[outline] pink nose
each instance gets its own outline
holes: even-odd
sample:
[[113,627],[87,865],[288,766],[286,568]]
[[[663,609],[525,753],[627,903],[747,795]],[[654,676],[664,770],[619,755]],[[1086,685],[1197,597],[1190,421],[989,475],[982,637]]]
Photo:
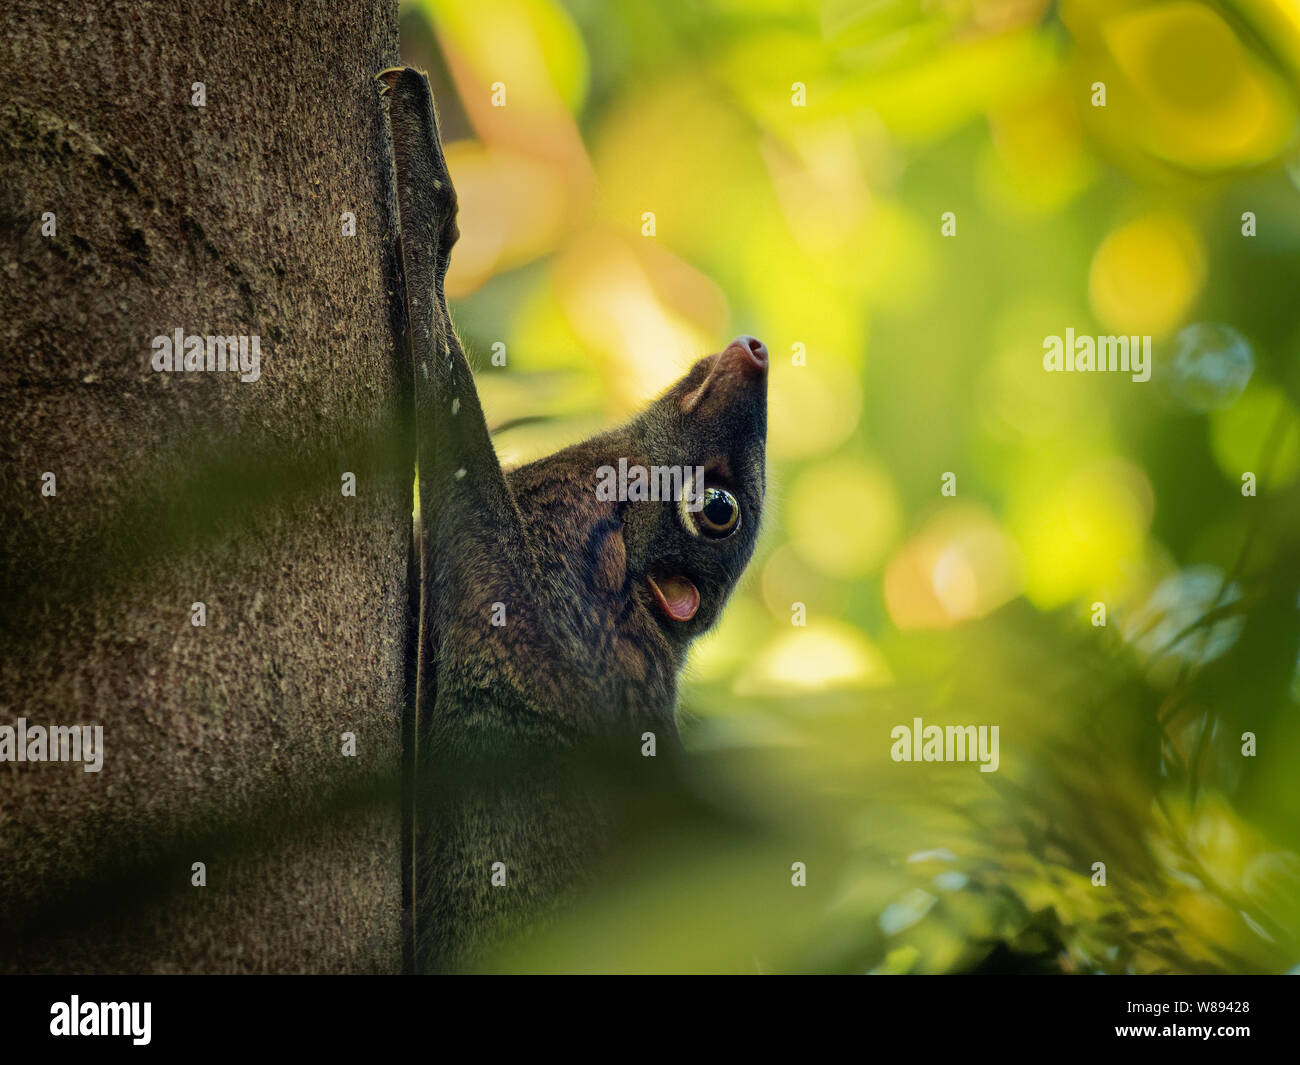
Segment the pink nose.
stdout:
[[739,371],[747,376],[756,376],[766,372],[769,362],[767,349],[761,341],[751,335],[740,335],[723,352],[720,360],[726,367]]

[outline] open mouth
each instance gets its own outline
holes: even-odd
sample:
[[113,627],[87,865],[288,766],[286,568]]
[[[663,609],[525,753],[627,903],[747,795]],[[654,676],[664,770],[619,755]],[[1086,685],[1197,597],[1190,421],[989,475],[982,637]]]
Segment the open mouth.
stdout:
[[697,588],[689,579],[679,576],[661,578],[657,581],[654,577],[647,576],[647,581],[660,606],[671,619],[684,622],[689,620],[697,613],[700,603],[700,596]]

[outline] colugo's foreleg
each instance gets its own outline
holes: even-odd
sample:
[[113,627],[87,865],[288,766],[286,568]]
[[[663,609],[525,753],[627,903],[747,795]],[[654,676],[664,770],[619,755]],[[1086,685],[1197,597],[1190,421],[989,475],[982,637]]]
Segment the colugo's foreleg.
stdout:
[[439,513],[465,520],[462,526],[495,528],[518,535],[519,519],[494,452],[469,366],[448,314],[443,286],[452,247],[458,238],[456,193],[447,168],[427,77],[413,68],[392,68],[380,74],[394,144],[400,227],[399,243],[405,279],[409,350],[415,377],[417,442],[422,514]]
[[[394,68],[379,74],[394,144],[400,232],[399,239],[408,322],[406,338],[414,379],[421,538],[421,655],[443,660],[488,636],[503,637],[502,629],[489,626],[493,603],[503,603],[516,619],[534,613],[522,599],[538,584],[520,515],[493,448],[469,364],[448,315],[444,286],[451,248],[458,237],[456,195],[446,163],[427,77],[413,68]],[[427,636],[437,629],[438,645],[432,647]],[[420,714],[432,706],[430,699],[423,699]]]

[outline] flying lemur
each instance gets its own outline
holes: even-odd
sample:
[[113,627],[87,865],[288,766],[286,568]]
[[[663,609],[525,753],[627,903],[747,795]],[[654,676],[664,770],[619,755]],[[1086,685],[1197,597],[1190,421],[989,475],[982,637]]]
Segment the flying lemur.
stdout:
[[[457,231],[457,196],[447,169],[427,78],[412,68],[393,68],[378,75],[394,142],[407,346],[415,381],[420,524],[417,533],[420,599],[412,774],[410,904],[414,967],[424,970],[473,968],[495,942],[524,930],[587,881],[621,828],[614,790],[635,796],[678,744],[675,716],[677,677],[691,640],[714,624],[754,550],[764,501],[768,353],[760,341],[744,335],[694,365],[688,373],[629,423],[506,474],[495,455],[471,371],[448,315],[443,282]],[[665,501],[602,499],[597,491],[598,469],[620,461],[647,467],[704,467],[704,496]]]

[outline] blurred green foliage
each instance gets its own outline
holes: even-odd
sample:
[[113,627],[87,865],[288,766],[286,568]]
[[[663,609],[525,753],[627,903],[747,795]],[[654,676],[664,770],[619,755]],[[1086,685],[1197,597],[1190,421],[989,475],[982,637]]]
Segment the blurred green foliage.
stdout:
[[[447,285],[492,423],[548,415],[496,438],[504,462],[527,461],[629,415],[693,361],[747,331],[771,348],[768,516],[760,550],[721,624],[692,654],[681,713],[702,789],[752,822],[741,835],[686,827],[619,868],[576,919],[502,958],[520,968],[949,971],[980,965],[998,943],[1016,966],[1069,971],[1285,971],[1300,963],[1300,713],[1298,575],[1300,332],[1293,306],[1300,275],[1300,9],[1290,0],[933,0],[715,0],[605,4],[592,0],[424,0],[403,8],[404,58],[431,71],[462,205],[461,237]],[[890,730],[917,717],[929,724],[998,724],[1001,767],[892,761]],[[1045,373],[1044,337],[1075,333],[1153,337],[1153,375]],[[808,887],[791,887],[793,862],[806,862]],[[955,473],[956,496],[940,495],[943,474]]]

